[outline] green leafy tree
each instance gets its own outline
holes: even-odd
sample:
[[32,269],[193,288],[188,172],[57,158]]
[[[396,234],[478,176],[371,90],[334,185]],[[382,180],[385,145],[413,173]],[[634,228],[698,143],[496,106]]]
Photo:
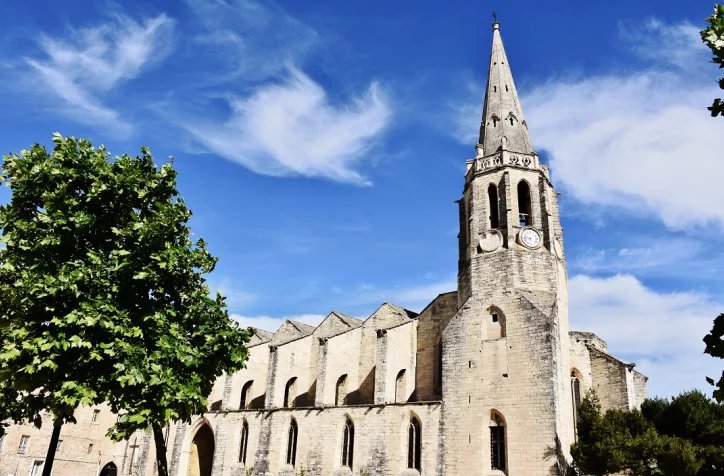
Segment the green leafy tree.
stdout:
[[[724,360],[724,314],[720,314],[714,321],[712,329],[703,339],[706,345],[705,352],[714,357],[723,358]],[[707,377],[707,381],[716,387],[714,393],[714,397],[719,403],[724,403],[724,370],[718,381],[714,381],[714,379]]]
[[[709,26],[702,30],[700,33],[702,40],[706,46],[710,48],[713,54],[713,62],[719,65],[719,68],[724,68],[724,4],[715,4],[714,8],[714,12],[707,20]],[[720,98],[716,98],[709,109],[713,117],[720,115],[724,116],[724,101]],[[718,80],[719,88],[724,89],[724,76]]]
[[724,417],[722,405],[707,398],[703,393],[695,391],[682,394],[671,401],[659,398],[644,401],[640,410],[625,411],[614,409],[603,413],[594,393],[588,394],[581,403],[578,420],[578,440],[571,448],[574,464],[583,474],[600,475],[623,473],[634,476],[711,476],[722,473],[724,461],[721,457],[724,452]]
[[139,157],[122,156],[112,159],[103,147],[95,149],[89,141],[55,135],[53,153],[38,145],[25,152],[5,156],[2,181],[12,189],[12,200],[0,208],[0,220],[5,248],[0,251],[0,363],[0,399],[10,406],[3,415],[18,421],[40,421],[41,411],[49,412],[55,423],[44,474],[51,471],[55,445],[62,423],[75,421],[73,412],[80,405],[108,402],[113,410],[124,415],[108,432],[115,439],[128,438],[135,431],[153,429],[159,476],[167,475],[166,450],[161,427],[174,420],[186,421],[206,410],[206,398],[216,377],[226,371],[231,372],[243,367],[249,335],[230,322],[222,296],[210,296],[203,275],[213,270],[216,262],[202,240],[192,242],[188,222],[191,214],[176,190],[176,174],[170,163],[157,167],[146,147]]
[[697,474],[701,476],[711,476],[724,473],[724,405],[713,401],[700,391],[684,392],[671,400],[658,398],[645,400],[640,410],[646,418],[653,423],[659,434],[677,438],[691,443],[693,447],[701,466]]

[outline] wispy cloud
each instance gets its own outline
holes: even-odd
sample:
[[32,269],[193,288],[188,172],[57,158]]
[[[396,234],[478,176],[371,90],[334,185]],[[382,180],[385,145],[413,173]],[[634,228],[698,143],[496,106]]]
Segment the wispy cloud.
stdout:
[[143,69],[159,62],[170,52],[173,37],[174,21],[163,14],[140,22],[118,13],[106,23],[94,27],[69,30],[66,37],[56,38],[44,35],[39,40],[40,55],[26,57],[25,61],[32,73],[31,77],[44,89],[63,102],[59,110],[81,122],[112,127],[117,130],[128,132],[130,126],[114,108],[104,103],[103,96],[123,82],[137,77]]
[[252,0],[186,0],[198,20],[198,27],[191,38],[190,49],[203,51],[203,66],[195,79],[198,89],[193,92],[193,102],[197,107],[193,114],[186,111],[188,103],[178,96],[168,109],[175,111],[168,117],[185,129],[202,150],[239,164],[258,174],[277,176],[315,177],[358,185],[369,185],[370,181],[363,171],[364,163],[370,161],[369,154],[389,125],[392,112],[391,103],[378,82],[372,79],[365,90],[340,95],[331,75],[327,86],[322,86],[303,70],[307,59],[321,44],[319,32],[272,3]]
[[[192,42],[202,46],[207,53],[205,61],[212,61],[215,66],[212,81],[226,81],[236,79],[240,77],[247,80],[264,79],[283,71],[288,63],[300,63],[304,58],[320,41],[319,34],[311,27],[288,14],[282,9],[270,3],[247,0],[186,0],[188,5],[203,28],[202,32],[192,37]],[[208,53],[213,51],[214,58],[209,58]]]
[[286,78],[280,83],[265,84],[248,97],[233,97],[229,102],[232,111],[231,118],[223,124],[201,122],[185,124],[186,129],[208,150],[229,160],[239,163],[260,174],[280,176],[324,177],[335,181],[365,185],[370,183],[357,168],[389,121],[391,113],[388,103],[378,84],[373,82],[365,93],[344,105],[332,105],[324,89],[301,71],[289,66]]
[[549,152],[556,179],[577,198],[587,203],[613,206],[657,217],[670,228],[680,229],[714,223],[724,227],[724,209],[718,205],[724,201],[724,188],[720,187],[721,161],[716,151],[724,149],[724,139],[719,122],[709,117],[706,108],[715,93],[712,79],[701,73],[709,59],[695,34],[695,28],[687,24],[667,25],[654,20],[642,25],[628,25],[625,31],[633,49],[644,57],[643,65],[602,76],[554,79],[534,89],[522,99],[535,144]]
[[693,292],[658,292],[646,287],[632,275],[618,275],[608,278],[595,278],[579,274],[570,280],[570,319],[571,329],[591,331],[608,341],[610,351],[614,355],[636,361],[640,365],[636,368],[649,376],[649,394],[664,396],[694,388],[708,390],[704,378],[709,375],[716,375],[719,364],[716,360],[703,355],[704,346],[702,339],[710,329],[714,318],[722,304],[716,302],[706,295]]

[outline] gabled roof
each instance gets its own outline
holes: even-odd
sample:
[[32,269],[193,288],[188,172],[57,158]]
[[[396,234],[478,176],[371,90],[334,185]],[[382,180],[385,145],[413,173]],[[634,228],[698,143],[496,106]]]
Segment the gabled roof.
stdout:
[[251,346],[257,345],[271,341],[273,334],[272,332],[266,331],[255,327],[251,327],[253,333],[251,337],[248,345]]
[[402,324],[416,318],[418,314],[412,311],[396,305],[388,303],[384,303],[362,324],[366,327],[372,327],[376,329],[385,329]]
[[314,335],[320,338],[325,338],[340,334],[358,327],[362,325],[362,321],[353,317],[335,311],[331,311],[314,331]]
[[308,335],[312,334],[315,328],[312,326],[296,321],[286,320],[273,335],[271,342],[272,345],[277,346]]

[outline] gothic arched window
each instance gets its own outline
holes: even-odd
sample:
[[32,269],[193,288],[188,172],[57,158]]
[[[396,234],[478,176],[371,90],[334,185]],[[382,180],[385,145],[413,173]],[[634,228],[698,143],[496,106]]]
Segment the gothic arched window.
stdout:
[[577,436],[577,423],[578,411],[581,401],[581,382],[580,375],[577,370],[573,369],[571,372],[571,384],[572,406],[573,416],[574,432],[574,436]]
[[354,425],[352,421],[348,418],[345,423],[343,436],[342,455],[342,466],[352,469],[353,465],[354,441]]
[[499,203],[497,187],[493,184],[490,184],[488,188],[489,219],[490,228],[494,229],[499,227]]
[[285,390],[283,403],[283,407],[294,407],[294,402],[296,390],[296,377],[291,377],[288,381],[285,387]]
[[251,390],[253,381],[248,381],[243,385],[241,393],[240,404],[240,409],[245,409],[250,407],[251,401],[251,395],[252,397]]
[[289,427],[288,434],[287,451],[286,460],[286,464],[293,466],[295,466],[297,444],[298,428],[296,420],[292,419]]
[[421,425],[419,419],[415,416],[411,416],[411,417],[408,429],[408,468],[412,468],[421,471]]
[[505,423],[503,417],[495,411],[491,411],[490,430],[490,445],[491,469],[495,470],[506,471],[506,440]]
[[345,402],[347,383],[347,374],[343,374],[338,380],[336,385],[335,394],[335,405],[343,405]]
[[246,460],[248,441],[248,436],[249,430],[248,423],[244,419],[242,428],[240,449],[239,458],[240,463],[246,464]]
[[531,208],[531,197],[530,186],[525,180],[521,180],[518,184],[517,187],[518,209],[520,225],[522,227],[532,225]]

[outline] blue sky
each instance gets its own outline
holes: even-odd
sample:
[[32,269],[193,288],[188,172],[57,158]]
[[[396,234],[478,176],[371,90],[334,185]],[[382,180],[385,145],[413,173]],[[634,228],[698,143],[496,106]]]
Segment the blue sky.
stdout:
[[315,324],[332,309],[365,318],[384,300],[419,310],[438,293],[455,289],[457,216],[455,201],[462,191],[465,160],[473,156],[491,39],[490,12],[495,8],[534,144],[549,165],[560,192],[570,277],[571,328],[596,332],[609,342],[609,349],[650,375],[650,394],[669,395],[695,387],[706,389],[705,376],[720,373],[722,363],[703,355],[702,338],[722,310],[724,203],[721,157],[724,149],[724,120],[710,118],[705,108],[717,94],[717,73],[697,35],[711,9],[711,1],[601,2],[588,9],[575,2],[435,2],[429,1],[285,2],[188,0],[179,2],[25,2],[3,1],[4,33],[0,39],[0,142],[4,153],[18,151],[36,142],[49,145],[52,133],[89,137],[115,154],[134,153],[147,144],[159,161],[174,156],[182,194],[194,213],[192,228],[221,260],[209,283],[227,296],[230,309],[239,321],[273,330],[287,316]]

